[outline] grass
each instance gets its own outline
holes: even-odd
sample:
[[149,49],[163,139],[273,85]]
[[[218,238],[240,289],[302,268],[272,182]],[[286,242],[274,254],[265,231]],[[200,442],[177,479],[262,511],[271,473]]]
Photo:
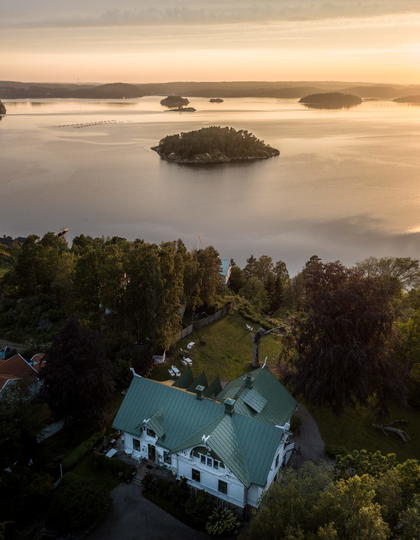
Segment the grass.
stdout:
[[[329,447],[341,447],[348,451],[355,449],[365,449],[371,451],[379,450],[383,453],[395,453],[402,460],[410,458],[420,458],[420,418],[419,411],[393,404],[389,408],[389,415],[385,418],[378,420],[373,410],[366,407],[351,408],[345,409],[342,414],[337,415],[330,409],[323,407],[309,407],[310,411],[316,420],[325,443]],[[372,423],[384,424],[399,419],[405,419],[408,423],[400,427],[407,432],[411,438],[410,442],[405,443],[394,434],[390,433],[386,435],[376,428],[372,427]]]
[[[115,470],[105,467],[99,467],[95,462],[94,457],[91,453],[83,459],[72,471],[76,474],[93,483],[104,491],[109,492],[122,482],[122,479]],[[121,467],[128,468],[129,466],[121,462]],[[116,457],[111,459],[115,461]],[[109,459],[108,457],[103,459]]]
[[[189,342],[194,341],[195,345],[187,355],[193,360],[193,373],[197,375],[204,370],[209,380],[218,375],[224,381],[232,380],[250,369],[250,364],[252,360],[252,343],[250,335],[245,325],[246,321],[239,314],[234,313],[215,323],[194,332],[178,344],[178,348],[185,348]],[[266,356],[271,360],[279,355],[281,342],[278,337],[270,335],[262,339],[260,347],[260,361],[262,362]],[[182,370],[184,367],[181,363],[182,353],[175,361],[170,360],[164,365],[156,366],[150,377],[160,380],[169,379],[168,368],[172,362]],[[205,341],[205,345],[199,343],[200,338]],[[257,325],[252,325],[255,330]]]
[[[380,450],[384,453],[395,452],[400,459],[420,458],[420,416],[418,411],[393,404],[390,409],[389,417],[378,421],[373,410],[365,407],[346,409],[341,415],[336,415],[333,410],[325,407],[308,407],[318,424],[322,436],[327,446],[339,448],[350,451],[357,448],[364,448],[370,451]],[[197,342],[189,354],[193,361],[193,371],[196,376],[204,369],[209,380],[218,374],[223,381],[229,381],[241,375],[249,369],[252,356],[252,344],[250,336],[245,326],[246,322],[237,312],[215,323],[195,332],[180,342],[178,347],[185,348],[189,341]],[[408,422],[403,428],[412,439],[406,444],[394,434],[385,435],[379,430],[372,427],[372,423],[386,423],[398,419],[404,419]],[[260,352],[260,362],[268,355],[269,360],[278,356],[281,346],[280,337],[268,336],[261,341]],[[183,366],[180,362],[181,356],[175,361],[170,360],[165,364],[154,368],[151,377],[161,380],[169,379],[168,368],[172,362],[182,370]],[[200,337],[205,341],[205,346],[199,343]]]

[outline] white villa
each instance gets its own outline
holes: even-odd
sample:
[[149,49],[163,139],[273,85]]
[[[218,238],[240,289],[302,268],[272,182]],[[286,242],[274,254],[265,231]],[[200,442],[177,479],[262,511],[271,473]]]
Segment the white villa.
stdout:
[[125,452],[138,460],[145,458],[169,469],[178,479],[184,477],[189,484],[238,507],[257,507],[262,495],[269,487],[282,467],[287,463],[294,445],[288,443],[290,420],[296,408],[295,400],[267,368],[260,368],[230,382],[222,389],[218,377],[208,386],[204,372],[194,380],[191,370],[187,369],[173,386],[134,374],[132,381],[112,426],[122,432]]

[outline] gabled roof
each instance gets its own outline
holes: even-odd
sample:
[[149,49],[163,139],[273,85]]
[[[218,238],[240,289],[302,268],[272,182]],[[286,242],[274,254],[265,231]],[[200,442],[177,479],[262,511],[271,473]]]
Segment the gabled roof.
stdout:
[[202,371],[199,376],[196,377],[188,388],[189,391],[194,392],[197,386],[199,385],[205,387],[203,388],[207,388],[208,384],[208,381],[206,375],[204,371]]
[[[260,407],[263,400],[267,400],[262,412],[256,414],[242,399],[232,414],[226,414],[224,404],[220,402],[221,391],[216,400],[205,398],[199,399],[193,394],[135,375],[113,423],[113,427],[136,436],[140,436],[140,428],[147,419],[147,424],[158,436],[157,444],[173,453],[205,444],[216,454],[244,485],[249,486],[253,484],[265,486],[272,461],[284,435],[284,431],[276,426],[278,418],[283,417],[289,420],[296,404],[290,395],[291,402],[283,398],[279,400],[272,396],[275,401],[274,407],[269,406],[268,391],[274,392],[284,388],[267,370],[263,370],[278,386],[274,387],[261,376],[262,382],[258,385],[266,391],[261,393],[261,400],[256,400],[253,391],[244,394],[254,396],[253,404]],[[290,415],[286,418],[287,412],[274,411],[280,402],[285,402]],[[267,407],[276,420],[272,422],[262,417]],[[239,394],[245,381],[240,378],[240,384],[232,386]],[[247,409],[246,413],[241,412],[243,408]]]
[[[235,399],[235,412],[244,415],[277,425],[283,425],[289,421],[297,405],[296,401],[283,385],[275,378],[267,368],[259,368],[232,381],[226,385],[222,391],[217,395],[217,400],[223,401],[227,398]],[[246,385],[246,376],[252,377],[252,390],[250,392]]]
[[16,354],[11,357],[0,361],[0,391],[4,389],[8,383],[12,380],[22,379],[27,380],[32,380],[37,378],[37,373],[20,354]]
[[18,378],[36,378],[37,374],[36,370],[19,354],[16,354],[11,357],[4,360],[0,360],[0,374],[10,374]]
[[35,353],[37,354],[33,355],[29,362],[32,367],[38,372],[46,365],[46,355],[43,353]]

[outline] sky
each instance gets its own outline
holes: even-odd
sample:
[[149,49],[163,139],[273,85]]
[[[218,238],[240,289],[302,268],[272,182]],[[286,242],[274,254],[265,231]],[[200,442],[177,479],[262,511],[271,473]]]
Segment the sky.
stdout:
[[0,0],[0,80],[73,82],[134,82],[249,80],[323,80],[420,84],[420,0],[161,0],[154,2],[146,0]]

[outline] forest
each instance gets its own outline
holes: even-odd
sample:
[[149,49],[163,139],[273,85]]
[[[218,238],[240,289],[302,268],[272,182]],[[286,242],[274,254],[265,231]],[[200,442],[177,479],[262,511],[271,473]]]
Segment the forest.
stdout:
[[266,144],[251,133],[246,130],[236,130],[230,127],[211,126],[194,131],[167,136],[160,141],[158,146],[153,148],[158,152],[161,157],[177,161],[186,161],[193,160],[198,157],[203,157],[208,156],[209,160],[224,161],[250,159],[262,159],[279,155],[279,151]]
[[[121,238],[94,238],[80,234],[69,244],[63,236],[48,232],[42,237],[0,238],[0,338],[25,343],[24,357],[40,351],[47,352],[47,363],[41,374],[43,387],[40,396],[29,399],[26,386],[17,386],[13,396],[0,400],[0,453],[1,457],[0,494],[9,501],[0,511],[0,530],[12,530],[19,539],[41,514],[50,526],[61,528],[59,516],[66,516],[61,525],[76,531],[104,516],[110,504],[107,492],[130,470],[110,470],[91,449],[110,434],[109,423],[130,380],[130,367],[148,376],[152,368],[152,355],[167,350],[169,357],[176,355],[180,330],[195,319],[208,314],[229,303],[236,314],[257,328],[283,325],[282,347],[271,366],[294,395],[309,407],[330,409],[337,424],[343,411],[351,409],[356,414],[363,406],[374,410],[380,424],[392,403],[397,403],[410,414],[420,410],[420,261],[409,258],[370,258],[348,268],[339,262],[324,262],[313,254],[298,274],[290,277],[286,264],[266,256],[250,256],[242,268],[233,261],[229,284],[222,283],[219,253],[212,247],[189,251],[181,240],[157,244]],[[409,540],[417,539],[420,469],[415,450],[405,461],[394,454],[372,453],[360,448],[336,450],[334,466],[308,464],[297,471],[291,470],[270,489],[244,538],[337,538],[362,540],[366,538]],[[65,427],[59,443],[36,444],[35,437],[40,424],[39,411],[50,410],[50,419],[64,419]],[[381,436],[398,438],[402,433],[413,439],[410,448],[418,448],[418,434],[400,418],[393,431]],[[65,463],[65,480],[57,491],[53,489],[58,463]],[[96,501],[88,515],[82,512],[88,501]],[[29,501],[36,501],[21,520],[21,516]],[[252,358],[242,360],[246,371]]]

